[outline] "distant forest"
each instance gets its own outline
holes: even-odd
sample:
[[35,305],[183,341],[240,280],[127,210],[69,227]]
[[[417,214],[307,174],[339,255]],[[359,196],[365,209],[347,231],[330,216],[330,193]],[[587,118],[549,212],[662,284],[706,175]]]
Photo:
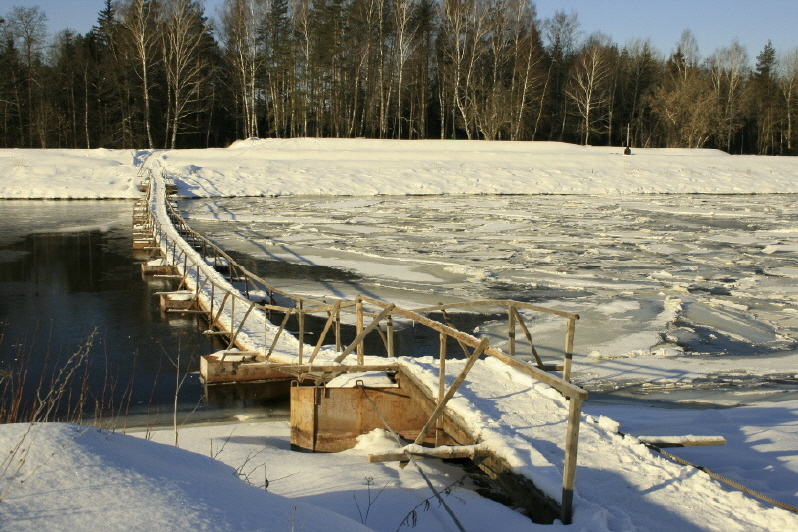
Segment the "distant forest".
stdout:
[[526,0],[225,0],[217,22],[212,22],[196,0],[107,0],[92,30],[84,35],[67,30],[48,37],[45,13],[39,8],[16,7],[0,17],[0,147],[63,148],[198,148],[224,146],[241,137],[354,137],[420,139],[550,140],[593,145],[716,148],[732,153],[798,155],[798,139],[794,125],[798,95],[798,49],[778,53],[769,42],[757,55],[753,70],[747,51],[736,41],[702,59],[694,36],[686,30],[671,55],[664,57],[644,39],[620,46],[601,34],[583,35],[576,13],[557,12],[551,19],[538,20],[533,2]]

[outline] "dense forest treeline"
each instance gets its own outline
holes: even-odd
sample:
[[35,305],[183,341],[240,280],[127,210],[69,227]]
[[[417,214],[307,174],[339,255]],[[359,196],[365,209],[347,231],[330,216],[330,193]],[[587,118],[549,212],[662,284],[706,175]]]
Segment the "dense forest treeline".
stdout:
[[582,35],[576,14],[561,12],[543,22],[537,19],[534,3],[527,0],[225,0],[215,23],[197,0],[107,0],[92,30],[84,35],[66,30],[49,39],[42,9],[15,7],[0,20],[0,147],[71,148],[181,148],[223,146],[240,137],[313,136],[395,138],[450,138],[565,141],[579,144],[719,148],[731,153],[798,154],[794,121],[798,86],[798,49],[778,55],[769,42],[756,57],[754,69],[746,50],[736,41],[702,59],[693,35],[685,30],[673,53],[665,58],[643,39],[621,47],[602,34]]

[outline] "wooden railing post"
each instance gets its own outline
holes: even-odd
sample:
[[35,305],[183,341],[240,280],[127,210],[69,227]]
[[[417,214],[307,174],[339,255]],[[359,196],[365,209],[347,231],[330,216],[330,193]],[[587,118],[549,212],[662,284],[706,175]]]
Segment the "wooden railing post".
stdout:
[[[211,316],[212,318],[214,309],[215,287],[216,287],[215,283],[211,283],[211,289],[209,305],[209,309],[208,314],[210,318]],[[213,326],[212,322],[211,324],[211,328]]]
[[[234,345],[238,335],[243,327],[244,323],[251,312],[255,308],[256,304],[255,302],[251,302],[241,321],[231,336],[227,349],[230,350]],[[233,329],[231,326],[231,332]]]
[[449,400],[453,397],[460,385],[464,382],[467,375],[479,357],[484,351],[488,344],[488,338],[483,338],[468,359],[465,366],[443,397],[439,401],[434,411],[414,442],[416,444],[421,444],[424,440],[427,433],[438,420],[442,414],[445,407]]
[[232,331],[234,329],[235,325],[234,326],[235,320],[235,303],[236,299],[235,295],[230,292],[228,293],[231,293],[231,300],[230,304],[231,308],[230,319],[230,325],[228,329],[228,330]]
[[343,348],[341,336],[341,327],[340,310],[340,306],[336,311],[335,320],[335,326],[336,348],[336,352],[340,352]]
[[[372,330],[378,326],[382,319],[383,319],[391,313],[396,306],[395,304],[390,304],[379,314],[377,315],[367,327],[363,328],[350,345],[334,359],[334,363],[340,364],[352,351],[361,347],[363,340]],[[362,358],[358,355],[358,364],[363,366]]]
[[321,348],[328,332],[331,326],[335,320],[340,308],[341,303],[340,299],[334,303],[332,309],[328,312],[329,314],[328,319],[320,335],[312,353],[308,361],[308,364],[312,364]]
[[565,456],[563,470],[561,521],[566,525],[571,524],[572,515],[573,497],[577,460],[578,439],[581,414],[581,406],[582,400],[577,396],[569,398],[569,412],[565,448]]
[[286,311],[281,324],[277,332],[273,336],[271,345],[266,355],[267,360],[270,357],[273,351],[277,344],[279,338],[281,334],[285,328],[288,321],[290,317],[296,309],[291,309]]
[[439,376],[438,403],[442,402],[445,392],[446,359],[448,337],[443,331],[439,335],[440,342],[439,353]]
[[386,327],[387,345],[388,357],[395,358],[394,335],[394,330],[393,319],[391,315],[387,317]]
[[508,308],[508,337],[509,345],[508,347],[509,355],[514,357],[516,350],[516,338],[515,315],[515,306],[511,305]]
[[298,338],[299,342],[298,353],[298,358],[299,364],[303,364],[304,339],[304,335],[305,315],[303,309],[303,301],[299,300],[298,304],[299,308],[298,315]]
[[576,318],[568,318],[567,329],[565,343],[565,349],[563,371],[563,379],[567,382],[571,382],[570,376],[571,372],[572,360]]
[[[445,395],[446,375],[446,360],[448,336],[443,331],[439,335],[439,340],[440,344],[439,349],[439,382],[437,404],[442,404]],[[436,424],[435,445],[439,446],[443,444],[443,437],[444,433],[442,425],[439,419]]]
[[[358,338],[361,335],[363,331],[364,322],[363,317],[363,304],[362,300],[358,296],[356,304],[356,334]],[[360,343],[357,344],[356,349],[358,364],[362,364],[362,360],[364,355],[364,349],[361,341]]]
[[513,307],[513,313],[517,321],[525,335],[530,346],[531,355],[533,356],[535,360],[537,365],[542,368],[544,365],[542,360],[538,354],[535,347],[534,343],[533,338],[523,318],[518,311],[517,307]]

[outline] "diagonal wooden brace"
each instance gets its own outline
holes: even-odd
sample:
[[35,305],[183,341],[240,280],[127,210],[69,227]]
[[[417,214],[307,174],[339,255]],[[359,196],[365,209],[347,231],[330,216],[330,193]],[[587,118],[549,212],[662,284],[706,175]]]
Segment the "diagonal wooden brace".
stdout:
[[419,444],[424,440],[427,433],[437,421],[442,414],[447,403],[454,395],[459,387],[464,381],[468,373],[471,369],[476,361],[486,348],[488,344],[488,338],[483,338],[475,350],[470,356],[465,366],[436,407],[431,416],[419,434],[414,443]]
[[354,340],[341,354],[334,359],[335,363],[340,363],[360,344],[367,334],[377,327],[382,320],[393,311],[396,306],[395,304],[390,304],[379,314],[372,321]]

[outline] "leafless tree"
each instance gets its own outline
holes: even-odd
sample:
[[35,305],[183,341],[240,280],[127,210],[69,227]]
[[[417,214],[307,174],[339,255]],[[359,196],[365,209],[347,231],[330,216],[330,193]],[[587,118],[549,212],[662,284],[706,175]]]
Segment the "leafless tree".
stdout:
[[646,141],[642,138],[645,121],[642,116],[645,99],[660,80],[662,60],[658,53],[654,51],[650,41],[637,39],[630,42],[625,48],[625,55],[627,59],[624,65],[627,84],[627,89],[623,97],[628,108],[628,119],[624,144],[628,146],[636,145],[645,146],[650,135],[646,135]]
[[313,30],[311,21],[312,9],[310,0],[293,0],[291,5],[293,29],[295,33],[298,59],[295,71],[296,85],[292,100],[292,120],[294,135],[309,136],[309,116],[311,105],[311,95],[313,91],[313,84],[311,64],[311,58]]
[[137,73],[142,83],[141,87],[144,106],[144,121],[148,145],[150,149],[154,148],[151,124],[150,70],[156,62],[156,50],[158,35],[155,25],[158,17],[159,3],[154,0],[127,0],[120,9],[122,26],[126,31],[127,37],[131,45],[136,62],[138,66]]
[[796,104],[796,99],[798,99],[798,48],[794,48],[783,55],[778,62],[779,73],[778,80],[779,84],[786,106],[785,112],[786,126],[786,140],[788,153],[792,153],[796,145],[793,139],[795,135],[793,124]]
[[[525,117],[532,108],[534,97],[538,102],[538,109],[542,108],[544,93],[545,71],[541,70],[543,55],[534,5],[526,0],[514,0],[509,3],[508,12],[514,22],[511,38],[514,63],[511,90],[513,97],[513,122],[510,138],[514,140],[520,140]],[[534,139],[536,128],[531,133],[529,138]]]
[[581,123],[580,127],[583,144],[588,145],[590,141],[591,134],[597,131],[597,125],[602,118],[601,113],[608,102],[607,83],[611,71],[608,52],[608,38],[600,34],[593,34],[576,57],[566,89],[566,93],[576,106]]
[[405,73],[407,62],[412,56],[417,43],[416,34],[417,27],[411,23],[417,7],[416,0],[396,0],[393,11],[394,19],[394,48],[395,80],[397,96],[396,101],[396,138],[402,138],[403,124],[407,119],[404,115],[404,99]]
[[166,123],[167,138],[171,149],[175,148],[182,120],[190,113],[189,106],[200,101],[201,89],[208,75],[207,63],[203,48],[206,37],[207,28],[205,24],[202,7],[195,0],[165,0],[161,23],[161,39],[169,102]]
[[569,98],[565,97],[565,88],[568,78],[568,73],[576,53],[581,34],[580,26],[576,12],[567,13],[563,10],[558,10],[553,17],[544,21],[543,26],[543,39],[550,58],[550,66],[547,84],[551,86],[551,92],[554,96],[550,138],[557,140],[563,140],[565,135],[567,123]]
[[691,30],[687,29],[682,32],[674,55],[677,59],[674,63],[679,77],[685,80],[694,73],[700,62],[699,48],[695,37]]
[[717,102],[721,107],[719,111],[721,121],[717,127],[718,143],[725,143],[726,151],[731,151],[731,145],[733,136],[743,125],[742,95],[744,87],[744,83],[749,74],[748,56],[743,46],[735,39],[729,48],[721,48],[708,58],[707,63]]
[[22,97],[18,89],[15,95],[17,110],[26,110],[27,132],[31,146],[36,138],[40,147],[46,148],[46,122],[42,116],[43,108],[43,99],[39,97],[43,88],[38,74],[47,35],[46,30],[47,15],[38,7],[27,8],[18,6],[13,8],[2,26],[2,36],[6,42],[12,42],[16,48],[22,51],[22,60],[24,68],[24,83],[27,100],[26,105],[22,104]]
[[238,94],[242,108],[243,124],[244,137],[258,137],[258,72],[262,64],[263,56],[259,47],[258,32],[268,8],[266,0],[225,0],[221,14],[221,35],[229,60],[232,65]]
[[[474,91],[478,64],[483,48],[483,43],[488,31],[487,22],[489,12],[485,0],[443,0],[441,4],[441,37],[444,41],[444,52],[446,64],[441,66],[442,94],[444,98],[442,109],[442,118],[451,113],[451,129],[454,133],[456,115],[460,119],[462,127],[469,139],[474,138],[477,129],[474,103],[470,96]],[[446,129],[444,125],[442,132]]]

